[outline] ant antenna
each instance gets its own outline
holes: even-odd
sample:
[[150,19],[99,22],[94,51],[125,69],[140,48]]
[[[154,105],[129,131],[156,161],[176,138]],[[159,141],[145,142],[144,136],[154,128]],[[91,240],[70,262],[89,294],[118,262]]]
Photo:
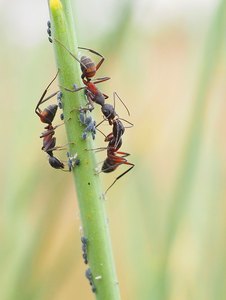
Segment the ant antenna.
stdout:
[[40,105],[41,104],[45,102],[57,94],[59,91],[56,92],[52,94],[45,99],[44,98],[49,88],[53,82],[54,82],[58,75],[60,70],[58,68],[58,70],[55,76],[52,80],[48,85],[44,91],[40,99],[37,104],[36,108],[35,109],[35,113],[38,109],[38,108]]
[[117,97],[123,105],[127,111],[127,112],[130,117],[130,113],[129,110],[125,104],[116,92],[113,93],[114,105],[114,109],[115,107],[115,96],[117,96]]
[[[118,180],[123,176],[129,172],[135,165],[130,163],[127,163],[131,165],[132,166],[116,178],[113,182],[107,189],[105,192],[105,196],[108,191],[116,182]],[[120,166],[120,163],[119,164]]]
[[80,63],[80,65],[82,65],[86,70],[87,68],[73,53],[65,46],[58,40],[59,39],[54,38],[54,42],[55,41],[61,45],[74,59]]

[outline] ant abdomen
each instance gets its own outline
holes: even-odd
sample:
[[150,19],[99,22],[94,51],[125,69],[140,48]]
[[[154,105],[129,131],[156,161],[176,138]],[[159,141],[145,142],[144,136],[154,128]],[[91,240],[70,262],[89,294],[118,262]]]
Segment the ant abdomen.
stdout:
[[56,104],[51,104],[53,105],[50,105],[46,108],[40,113],[39,114],[40,119],[43,123],[52,124],[52,122],[56,114],[58,107]]

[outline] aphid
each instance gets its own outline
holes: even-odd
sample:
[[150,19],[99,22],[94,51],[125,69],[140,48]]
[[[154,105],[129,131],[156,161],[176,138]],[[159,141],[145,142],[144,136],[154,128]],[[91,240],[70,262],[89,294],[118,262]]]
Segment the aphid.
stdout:
[[60,90],[57,95],[57,101],[59,109],[62,109],[63,107],[62,99],[63,95],[63,94]]
[[90,268],[89,268],[85,271],[85,275],[88,280],[91,287],[93,293],[97,292],[96,291],[96,288],[94,284],[93,277],[92,273]]
[[48,39],[51,44],[53,41],[51,37],[52,33],[51,32],[51,23],[49,20],[47,23],[47,27]]
[[87,247],[88,249],[88,239],[84,236],[81,237],[82,247],[82,254],[84,261],[85,264],[88,264],[88,254],[87,249],[88,251]]
[[78,159],[78,155],[77,153],[72,156],[71,156],[69,152],[67,152],[68,161],[68,165],[69,171],[72,171],[74,167],[80,165],[80,160]]
[[82,134],[82,138],[85,139],[87,138],[87,133],[90,132],[92,136],[93,139],[95,139],[96,129],[96,124],[95,120],[93,120],[91,116],[86,116],[86,114],[83,110],[82,108],[80,111],[80,121],[83,125],[87,126],[86,127],[83,132]]

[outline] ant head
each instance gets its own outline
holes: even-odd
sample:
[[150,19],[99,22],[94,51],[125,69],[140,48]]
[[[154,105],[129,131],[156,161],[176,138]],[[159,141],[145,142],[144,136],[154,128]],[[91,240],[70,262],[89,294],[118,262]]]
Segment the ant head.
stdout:
[[113,120],[117,115],[114,108],[111,104],[107,104],[107,103],[103,105],[101,109],[103,114],[104,114],[104,115],[108,120],[109,121]]

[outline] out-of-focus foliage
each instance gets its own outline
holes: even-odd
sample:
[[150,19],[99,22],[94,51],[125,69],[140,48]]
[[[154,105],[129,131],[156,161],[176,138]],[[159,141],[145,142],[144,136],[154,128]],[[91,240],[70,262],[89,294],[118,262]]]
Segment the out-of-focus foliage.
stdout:
[[[225,39],[225,1],[215,1],[211,10],[206,9],[203,1],[193,10],[174,1],[175,7],[181,7],[174,15],[171,9],[168,14],[152,21],[155,15],[154,4],[145,11],[145,2],[132,1],[127,3],[109,2],[109,7],[103,7],[106,30],[94,32],[95,20],[90,20],[90,12],[86,17],[85,8],[101,18],[99,1],[85,2],[87,8],[78,3],[75,14],[78,20],[78,28],[81,45],[96,49],[105,55],[106,61],[98,76],[111,76],[111,80],[100,86],[107,95],[117,91],[130,109],[130,119],[120,102],[115,105],[120,116],[135,124],[124,134],[122,151],[131,153],[129,160],[137,165],[109,191],[106,204],[108,212],[119,282],[123,299],[136,300],[194,299],[199,300],[226,299],[225,278],[226,274],[225,201],[226,161],[225,124],[225,80],[226,76]],[[0,257],[0,300],[94,299],[84,275],[85,269],[81,255],[79,214],[71,175],[55,171],[49,167],[45,154],[40,151],[42,141],[38,138],[44,127],[34,113],[34,107],[44,89],[55,73],[52,49],[46,38],[47,5],[37,4],[37,12],[44,10],[40,20],[32,18],[35,14],[28,1],[24,0],[16,8],[2,0],[0,16],[2,46],[0,50],[1,81],[1,206],[0,229],[1,238]],[[27,19],[27,25],[34,34],[28,39],[11,28],[18,28],[19,33],[22,27],[21,18]],[[117,173],[103,175],[104,187],[108,186],[120,172],[120,167]],[[59,145],[66,143],[64,128],[60,127],[56,132]],[[105,146],[101,134],[97,140],[97,147]],[[34,24],[39,24],[42,29],[41,41]],[[103,125],[101,130],[110,133],[109,125]],[[98,106],[96,116],[97,121],[102,119]],[[61,150],[60,157],[65,160],[65,153]],[[106,156],[97,154],[101,161]],[[27,12],[20,7],[28,7]],[[139,13],[143,12],[143,22]],[[61,122],[58,116],[55,123]]]

